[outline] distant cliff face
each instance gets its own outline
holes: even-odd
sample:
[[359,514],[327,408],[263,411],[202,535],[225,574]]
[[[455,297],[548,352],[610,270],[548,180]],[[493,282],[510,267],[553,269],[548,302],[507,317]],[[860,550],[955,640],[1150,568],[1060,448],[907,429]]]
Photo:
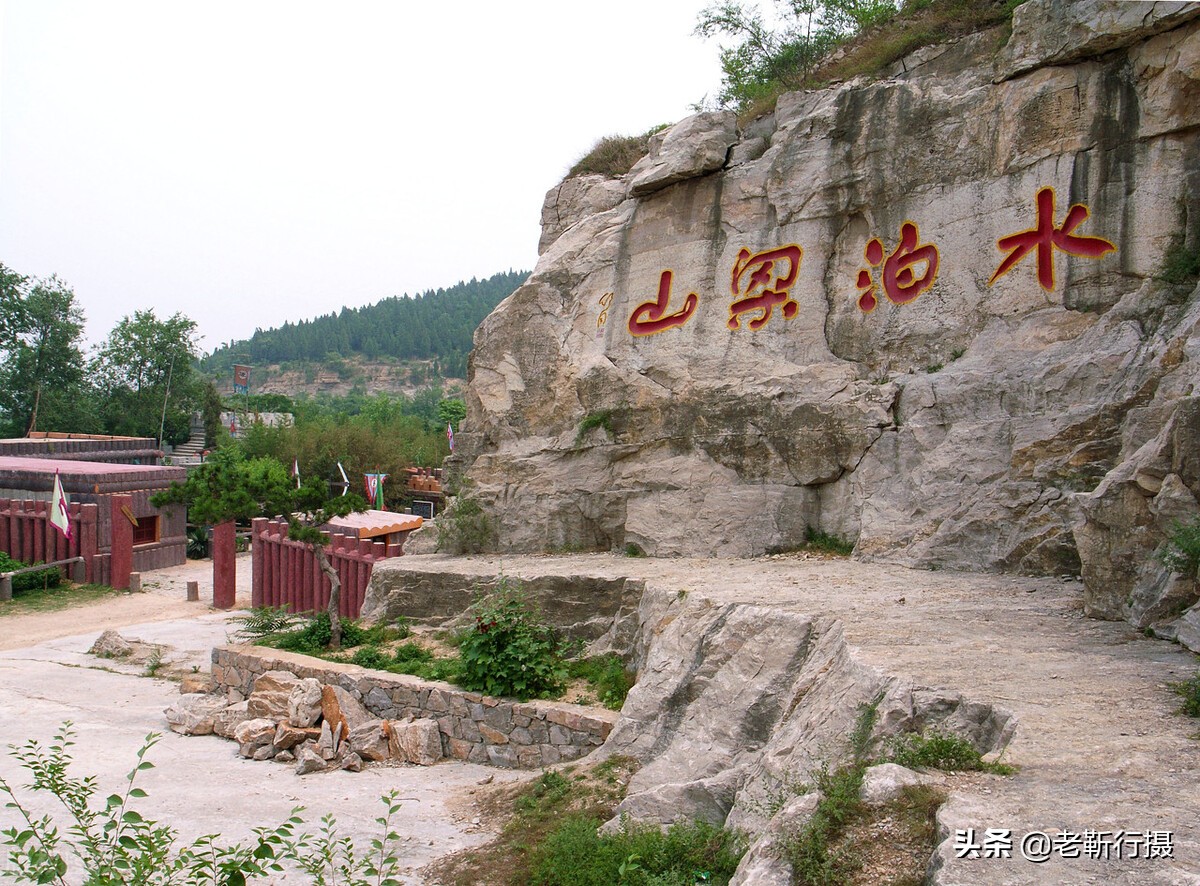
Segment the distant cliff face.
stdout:
[[809,527],[856,540],[856,556],[927,566],[1085,575],[1092,613],[1142,621],[1162,617],[1169,580],[1150,555],[1173,520],[1195,514],[1200,486],[1199,289],[1158,279],[1173,248],[1200,249],[1200,4],[1032,0],[1018,8],[1008,45],[994,32],[917,52],[876,83],[855,82],[782,97],[774,114],[740,131],[731,113],[702,113],[666,130],[626,178],[569,178],[546,196],[541,258],[533,276],[486,319],[475,335],[465,430],[458,438],[462,470],[499,528],[500,547],[515,550],[638,545],[651,554],[753,555],[801,544]]

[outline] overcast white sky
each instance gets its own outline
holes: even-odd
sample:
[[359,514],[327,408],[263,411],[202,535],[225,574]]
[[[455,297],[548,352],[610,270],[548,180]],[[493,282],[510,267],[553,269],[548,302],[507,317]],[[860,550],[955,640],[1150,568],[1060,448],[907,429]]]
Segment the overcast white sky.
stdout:
[[87,316],[89,341],[99,342],[122,316],[150,307],[163,317],[180,310],[198,322],[204,351],[265,328],[355,305],[535,264],[542,196],[601,135],[638,133],[685,116],[720,80],[717,45],[692,35],[698,12],[712,0],[638,0],[442,3],[372,2],[0,0],[0,263],[29,276],[57,275],[71,285]]

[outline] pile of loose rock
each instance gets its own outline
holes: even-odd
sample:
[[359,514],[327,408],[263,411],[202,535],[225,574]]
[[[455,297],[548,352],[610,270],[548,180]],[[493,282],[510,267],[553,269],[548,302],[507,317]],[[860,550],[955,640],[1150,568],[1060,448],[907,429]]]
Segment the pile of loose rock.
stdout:
[[338,768],[359,772],[367,762],[396,761],[430,766],[443,758],[440,730],[435,719],[384,720],[372,715],[352,694],[338,686],[323,685],[314,678],[299,678],[286,671],[270,671],[258,677],[247,700],[231,704],[222,696],[200,693],[185,694],[164,712],[171,730],[186,735],[216,734],[236,741],[241,757],[295,764],[298,775]]

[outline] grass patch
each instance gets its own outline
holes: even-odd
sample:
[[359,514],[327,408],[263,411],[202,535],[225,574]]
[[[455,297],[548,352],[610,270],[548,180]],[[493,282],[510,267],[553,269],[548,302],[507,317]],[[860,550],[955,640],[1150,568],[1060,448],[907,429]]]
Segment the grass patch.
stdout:
[[596,828],[613,814],[637,765],[631,758],[614,756],[595,766],[548,771],[519,789],[503,788],[479,802],[485,811],[512,810],[500,836],[492,843],[436,864],[433,869],[439,882],[474,886],[479,883],[554,886],[674,886],[691,886],[697,882],[727,884],[745,848],[739,835],[704,823],[678,823],[664,833],[657,827],[625,823],[616,833],[599,835]]
[[572,166],[567,175],[568,178],[581,175],[596,174],[611,178],[619,177],[629,172],[633,165],[648,153],[650,138],[667,127],[668,123],[649,130],[642,135],[630,136],[609,136],[601,138],[589,151]]
[[843,557],[848,556],[853,552],[854,542],[836,535],[830,534],[808,527],[805,536],[805,545],[808,549]]
[[934,731],[920,735],[911,733],[899,736],[890,743],[890,761],[912,769],[936,769],[946,771],[979,771],[1002,775],[1012,775],[1015,771],[1014,767],[1001,763],[984,761],[979,751],[968,741],[956,735]]
[[1200,670],[1196,675],[1186,680],[1168,684],[1170,689],[1181,698],[1180,713],[1190,717],[1200,718]]
[[615,432],[613,426],[614,409],[604,409],[588,413],[581,421],[574,441],[575,445],[579,445],[590,431],[597,428],[602,428],[610,440],[615,439]]
[[1165,282],[1176,285],[1193,284],[1200,280],[1200,237],[1197,238],[1198,245],[1188,249],[1184,238],[1180,236],[1176,238],[1172,245],[1164,255],[1163,264],[1158,277]]
[[633,886],[688,886],[697,883],[728,884],[745,849],[744,842],[738,835],[705,822],[680,822],[672,825],[665,833],[656,825],[636,825],[625,819],[616,833],[601,834],[596,830],[601,821],[585,816],[571,816],[552,831],[534,853],[530,883],[536,886],[598,886],[602,884],[627,884]]
[[785,853],[793,869],[793,883],[809,886],[831,886],[847,882],[861,866],[861,858],[847,845],[837,845],[850,823],[864,808],[860,795],[863,779],[869,763],[867,753],[876,718],[880,697],[861,707],[855,727],[850,736],[851,762],[831,771],[825,765],[814,774],[814,783],[821,796],[813,814],[802,828],[785,841]]
[[[305,620],[302,626],[281,633],[267,634],[256,641],[259,646],[266,646],[337,661],[343,661],[335,654],[329,655],[329,641],[332,635],[328,612],[320,612]],[[353,619],[345,618],[342,622],[342,649],[352,649],[357,646],[374,645],[402,639],[408,636],[408,625],[399,627],[383,624],[364,627]]]
[[12,600],[0,603],[0,618],[42,612],[59,611],[100,601],[111,597],[129,593],[104,585],[63,583],[55,586],[14,591]]
[[634,684],[634,675],[628,671],[620,657],[614,654],[575,660],[568,663],[568,672],[571,679],[583,679],[587,681],[604,707],[613,710],[620,710],[630,690]]

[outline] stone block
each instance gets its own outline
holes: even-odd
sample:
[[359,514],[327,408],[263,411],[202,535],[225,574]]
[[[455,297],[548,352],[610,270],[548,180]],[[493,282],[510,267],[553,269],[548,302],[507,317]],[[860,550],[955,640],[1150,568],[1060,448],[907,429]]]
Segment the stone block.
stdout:
[[511,729],[513,724],[512,717],[513,712],[511,706],[507,705],[499,705],[491,707],[484,706],[486,708],[483,719],[485,723],[493,728],[508,733]]
[[571,745],[571,737],[568,731],[561,726],[557,725],[552,725],[549,729],[549,738],[551,744],[559,747]]
[[476,746],[475,743],[451,738],[446,740],[446,747],[448,755],[452,758],[461,761],[466,762],[470,755],[472,748]]
[[514,727],[508,737],[511,742],[517,745],[527,746],[535,743],[529,730],[519,725]]
[[485,723],[479,723],[478,728],[485,742],[496,745],[503,745],[509,743],[509,737],[502,732],[492,728]]
[[517,768],[518,762],[516,750],[510,746],[487,745],[485,749],[488,762],[492,765],[504,768]]

